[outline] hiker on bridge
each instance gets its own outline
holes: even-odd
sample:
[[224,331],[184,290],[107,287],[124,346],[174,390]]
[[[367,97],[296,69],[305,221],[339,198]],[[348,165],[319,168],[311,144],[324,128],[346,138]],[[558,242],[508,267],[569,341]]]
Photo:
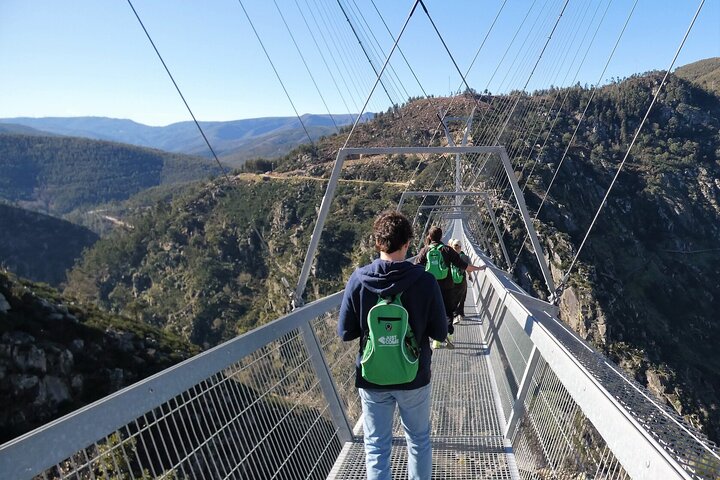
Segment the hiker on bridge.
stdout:
[[[461,270],[454,265],[451,265],[451,273],[455,287],[457,290],[457,305],[453,313],[453,324],[460,324],[464,319],[464,310],[467,293],[467,281],[469,277],[466,272]],[[460,240],[456,239],[451,239],[448,244],[460,257],[464,261],[469,264],[472,263],[470,259],[462,250],[462,246]]]
[[[475,266],[464,260],[460,256],[454,249],[442,244],[442,237],[443,233],[440,227],[434,226],[430,229],[425,241],[425,246],[421,249],[416,258],[416,262],[425,266],[425,270],[433,274],[441,289],[448,326],[448,334],[445,345],[449,348],[454,348],[451,335],[454,333],[453,318],[459,299],[459,292],[453,281],[449,266],[453,265],[461,271],[469,273],[485,269],[485,266]],[[433,344],[433,348],[438,348],[442,346],[441,342],[436,340]]]
[[412,235],[412,225],[400,212],[392,211],[381,214],[376,220],[373,227],[376,248],[381,255],[377,260],[354,271],[346,286],[339,314],[338,334],[345,342],[360,338],[360,348],[356,363],[356,381],[362,405],[367,478],[389,480],[391,476],[391,463],[393,416],[397,404],[407,442],[408,460],[408,479],[427,480],[431,479],[432,457],[430,437],[430,398],[431,360],[430,337],[441,342],[447,336],[447,325],[441,292],[435,279],[422,268],[405,260]]

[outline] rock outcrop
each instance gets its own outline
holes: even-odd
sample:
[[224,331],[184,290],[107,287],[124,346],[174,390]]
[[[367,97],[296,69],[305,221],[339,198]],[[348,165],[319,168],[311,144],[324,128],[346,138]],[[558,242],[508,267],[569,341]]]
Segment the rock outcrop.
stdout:
[[8,440],[178,362],[195,353],[197,349],[155,328],[124,318],[103,313],[93,307],[83,306],[46,287],[19,280],[7,272],[0,272],[0,444]]

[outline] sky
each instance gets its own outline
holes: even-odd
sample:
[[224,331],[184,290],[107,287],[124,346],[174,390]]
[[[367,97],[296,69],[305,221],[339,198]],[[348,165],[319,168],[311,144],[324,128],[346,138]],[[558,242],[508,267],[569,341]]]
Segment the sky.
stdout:
[[[383,22],[396,37],[408,15],[413,0],[131,0],[197,119],[215,121],[312,113],[358,113],[370,93],[375,77],[338,5],[342,4],[379,70],[394,42]],[[479,49],[479,55],[466,77],[471,88],[499,93],[519,88],[534,89],[557,85],[606,83],[611,79],[668,67],[701,0],[640,0],[630,15],[635,0],[428,0],[424,3],[460,70],[465,72]],[[129,119],[155,127],[192,119],[126,0],[0,0],[0,117],[99,116]],[[370,98],[366,111],[378,111],[424,93],[441,96],[457,90],[463,81],[424,12],[417,9],[398,44],[412,72],[397,49],[391,58],[392,68]],[[675,66],[720,55],[720,0],[706,0]],[[244,10],[254,25],[284,85],[285,92],[252,29]],[[628,15],[630,19],[604,74],[603,70]]]

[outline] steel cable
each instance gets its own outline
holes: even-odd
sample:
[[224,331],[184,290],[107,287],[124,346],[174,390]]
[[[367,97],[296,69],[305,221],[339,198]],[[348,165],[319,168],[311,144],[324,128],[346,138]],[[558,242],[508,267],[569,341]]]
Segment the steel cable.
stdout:
[[314,146],[314,143],[307,128],[300,115],[275,66],[268,52],[265,47],[263,42],[252,21],[242,1],[243,0],[237,0],[246,17],[259,43],[279,82],[299,121],[309,140],[310,144]]
[[284,24],[299,55],[305,68],[309,75],[315,88],[318,93],[325,108],[337,132],[339,132],[339,128],[332,114],[322,93],[319,88],[317,83],[313,75],[301,50],[298,45],[294,36],[281,10],[277,3],[277,0],[272,0]]
[[640,124],[637,129],[627,150],[611,182],[579,247],[558,288],[561,289],[568,279],[581,252],[585,245],[589,235],[593,228],[616,182],[618,177],[628,158],[631,150],[635,143],[666,81],[687,39],[704,4],[705,0],[701,0],[698,7],[667,70],[666,71],[660,84],[656,89],[651,102]]
[[168,67],[145,26],[135,8],[133,5],[131,0],[127,0],[130,7],[158,57],[176,89],[197,128],[199,131],[225,178],[229,183],[230,179],[225,168],[221,163],[216,153],[212,147],[205,133],[196,118],[194,114]]

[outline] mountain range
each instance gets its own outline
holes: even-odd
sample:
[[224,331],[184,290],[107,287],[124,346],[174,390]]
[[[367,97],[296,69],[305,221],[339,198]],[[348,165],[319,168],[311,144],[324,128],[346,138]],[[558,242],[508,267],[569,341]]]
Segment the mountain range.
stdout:
[[[44,133],[118,142],[172,152],[211,157],[211,153],[194,123],[190,121],[176,123],[165,126],[149,126],[129,120],[103,117],[50,117],[38,118],[19,117],[0,119],[0,133],[4,128],[14,133]],[[230,166],[240,166],[246,159],[262,157],[270,158],[283,155],[299,144],[308,142],[308,137],[297,117],[268,117],[261,118],[214,122],[199,122],[214,151]],[[300,117],[313,140],[325,135],[336,133],[340,127],[353,123],[356,117],[350,114],[328,115],[307,114]],[[373,114],[367,113],[363,115],[363,121],[372,118]],[[21,131],[22,127],[34,129]]]

